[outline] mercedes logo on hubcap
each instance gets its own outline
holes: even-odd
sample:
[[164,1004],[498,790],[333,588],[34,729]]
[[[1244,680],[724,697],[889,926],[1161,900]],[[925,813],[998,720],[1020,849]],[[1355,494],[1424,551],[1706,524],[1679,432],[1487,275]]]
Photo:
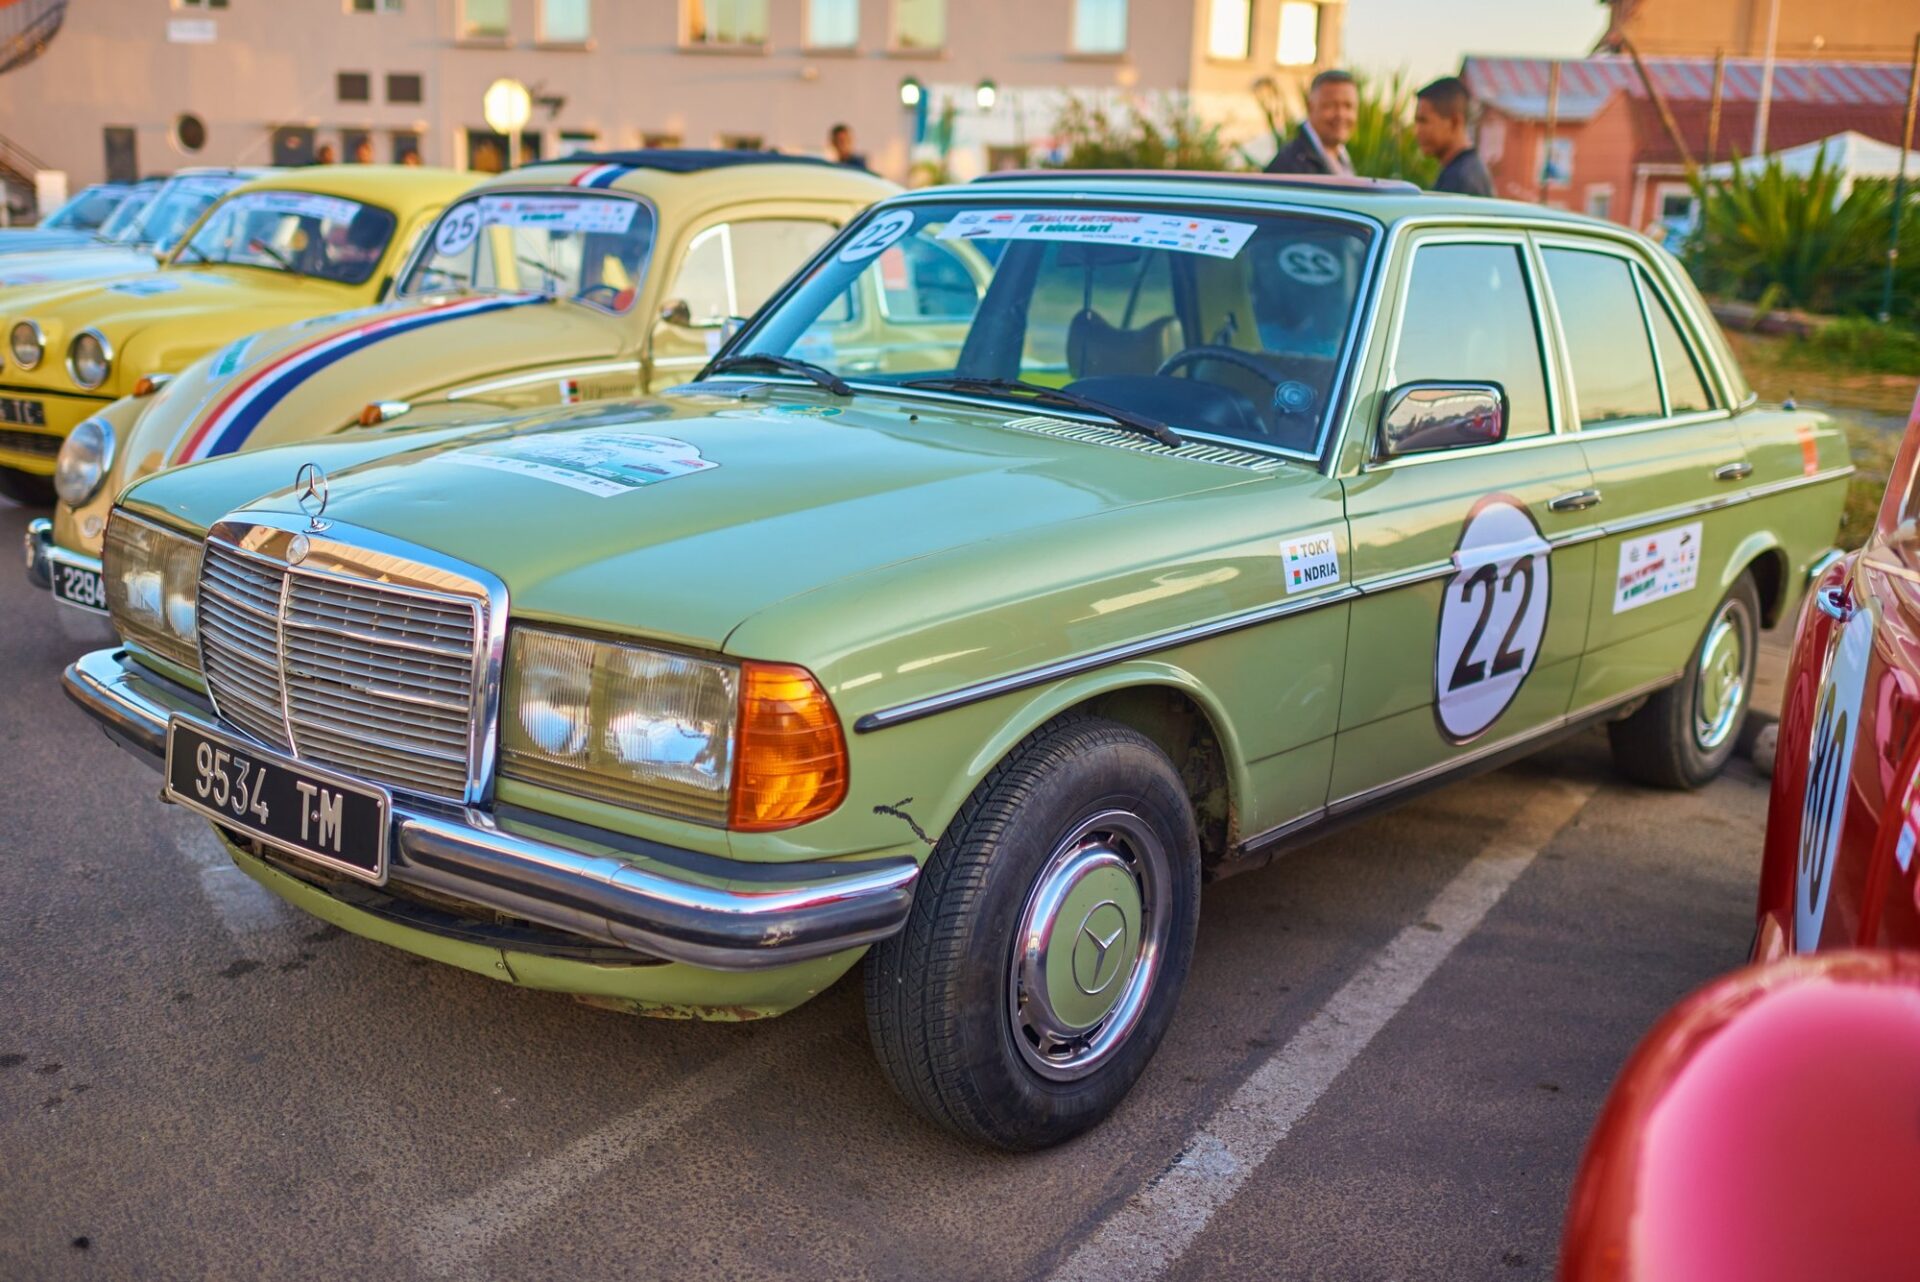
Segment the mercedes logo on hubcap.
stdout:
[[1092,907],[1082,920],[1075,940],[1072,961],[1072,974],[1075,985],[1086,996],[1097,996],[1106,990],[1121,973],[1125,949],[1116,946],[1123,943],[1127,931],[1126,916],[1113,900],[1104,900]]

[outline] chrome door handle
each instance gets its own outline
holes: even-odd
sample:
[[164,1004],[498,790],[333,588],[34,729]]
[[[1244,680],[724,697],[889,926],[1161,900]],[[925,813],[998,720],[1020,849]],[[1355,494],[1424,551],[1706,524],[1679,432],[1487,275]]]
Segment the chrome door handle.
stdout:
[[1854,612],[1854,607],[1848,599],[1845,585],[1831,585],[1819,589],[1815,594],[1815,602],[1819,609],[1833,619],[1845,623]]
[[1558,512],[1567,512],[1582,511],[1598,505],[1602,499],[1602,493],[1597,489],[1588,488],[1563,494],[1550,500],[1548,504],[1549,509]]
[[1753,464],[1743,460],[1719,466],[1713,473],[1714,477],[1717,481],[1734,481],[1746,479],[1754,472]]

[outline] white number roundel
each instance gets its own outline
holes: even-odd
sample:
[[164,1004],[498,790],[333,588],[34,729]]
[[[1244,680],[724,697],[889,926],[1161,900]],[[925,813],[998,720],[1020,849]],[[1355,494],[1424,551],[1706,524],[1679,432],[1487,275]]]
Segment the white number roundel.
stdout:
[[480,228],[480,214],[477,202],[471,202],[453,209],[444,215],[435,231],[435,249],[440,255],[451,256],[462,251],[477,238]]
[[1794,944],[1796,952],[1810,952],[1818,948],[1840,844],[1847,789],[1863,701],[1874,626],[1871,612],[1863,606],[1848,620],[1828,657],[1814,706],[1808,768],[1805,780],[1796,875]]
[[910,210],[895,210],[881,215],[870,222],[849,242],[840,251],[837,258],[844,263],[854,263],[866,261],[890,247],[913,227],[916,215]]
[[1523,506],[1502,494],[1483,499],[1469,516],[1454,555],[1455,573],[1447,581],[1441,610],[1435,665],[1436,716],[1443,735],[1453,743],[1466,743],[1487,730],[1510,705],[1535,664],[1546,627],[1550,594],[1550,547]]

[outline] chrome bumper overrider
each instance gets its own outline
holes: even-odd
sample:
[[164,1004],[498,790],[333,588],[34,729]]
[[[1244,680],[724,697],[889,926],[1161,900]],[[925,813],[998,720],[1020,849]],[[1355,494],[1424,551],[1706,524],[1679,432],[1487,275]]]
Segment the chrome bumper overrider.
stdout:
[[34,586],[44,589],[51,589],[50,553],[53,543],[52,523],[49,519],[39,518],[29,522],[24,537],[24,557],[27,576]]
[[[782,864],[750,864],[566,824],[564,832],[538,827],[537,817],[508,831],[491,811],[435,805],[394,797],[389,882],[396,889],[410,886],[656,957],[719,970],[759,969],[814,958],[889,937],[905,925],[919,866],[912,857]],[[144,670],[119,648],[87,653],[64,672],[63,688],[114,737],[158,765],[164,758],[168,718],[181,715],[230,736],[239,732],[217,721],[204,697]]]

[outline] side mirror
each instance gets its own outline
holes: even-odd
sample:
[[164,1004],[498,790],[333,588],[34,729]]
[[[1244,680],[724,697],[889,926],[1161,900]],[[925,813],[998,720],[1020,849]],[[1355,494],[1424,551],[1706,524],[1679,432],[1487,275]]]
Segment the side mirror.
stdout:
[[1379,454],[1381,458],[1497,443],[1506,438],[1508,406],[1502,385],[1489,382],[1413,382],[1394,389],[1387,398],[1380,425]]
[[689,304],[685,299],[675,298],[666,301],[662,306],[659,314],[660,320],[669,324],[689,329],[694,325]]
[[744,329],[748,322],[747,318],[736,316],[730,316],[721,323],[720,341],[723,346],[728,343]]

